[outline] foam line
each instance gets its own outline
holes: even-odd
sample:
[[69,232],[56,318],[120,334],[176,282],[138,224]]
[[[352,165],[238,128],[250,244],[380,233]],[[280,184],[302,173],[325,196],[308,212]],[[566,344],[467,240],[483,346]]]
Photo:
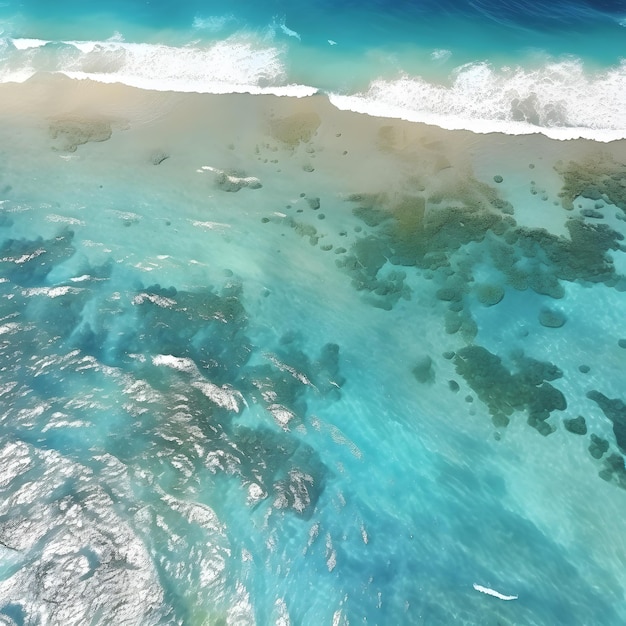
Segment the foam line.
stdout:
[[626,62],[600,73],[588,75],[579,60],[569,60],[561,62],[545,64],[536,69],[518,68],[504,68],[497,70],[485,63],[471,63],[456,69],[451,84],[446,86],[431,83],[419,77],[404,76],[396,80],[378,79],[373,81],[366,92],[350,95],[330,94],[331,101],[337,108],[382,117],[398,118],[410,121],[427,123],[451,130],[465,129],[478,133],[499,132],[512,135],[541,133],[558,140],[582,138],[605,142],[626,138],[626,110],[625,106]]
[[517,595],[505,595],[491,588],[487,587],[474,583],[473,586],[474,589],[480,592],[497,598],[501,600],[508,601],[519,599]]
[[[468,130],[478,133],[497,132],[514,135],[541,133],[558,141],[581,138],[604,142],[626,138],[626,60],[607,70],[593,72],[576,59],[544,61],[535,67],[495,67],[485,62],[467,64],[456,68],[445,85],[418,76],[382,77],[372,80],[367,90],[359,93],[328,93],[334,107],[374,116],[396,118],[433,125],[450,130]],[[211,43],[180,46],[124,42],[120,36],[104,41],[75,41],[55,42],[26,38],[9,40],[9,58],[0,71],[0,82],[22,82],[40,71],[63,73],[71,78],[123,84],[149,90],[222,94],[243,93],[303,97],[319,93],[315,85],[297,84],[288,73],[289,44],[241,33]],[[439,60],[447,58],[448,50],[437,50],[432,54]],[[55,43],[48,54],[48,43]]]
[[[284,48],[258,43],[251,38],[239,36],[226,39],[204,46],[172,46],[153,44],[124,42],[117,38],[105,41],[64,41],[58,43],[67,47],[67,54],[58,56],[56,66],[51,68],[49,63],[44,63],[40,68],[46,71],[55,71],[76,79],[88,79],[105,83],[120,83],[151,90],[224,94],[231,93],[270,94],[283,96],[302,97],[318,93],[315,87],[288,83],[283,61]],[[17,52],[27,55],[20,64],[12,64],[11,72],[0,73],[0,82],[23,82],[39,71],[37,58],[29,54],[34,48],[41,48],[52,42],[38,39],[12,39],[12,43]]]

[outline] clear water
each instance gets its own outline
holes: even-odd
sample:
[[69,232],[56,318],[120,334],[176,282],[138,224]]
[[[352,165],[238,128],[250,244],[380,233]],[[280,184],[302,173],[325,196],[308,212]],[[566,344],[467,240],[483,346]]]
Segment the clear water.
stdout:
[[[411,84],[448,85],[460,63],[487,60],[495,68],[517,59],[527,73],[556,55],[575,54],[584,65],[581,80],[595,80],[619,98],[619,13],[613,7],[555,4],[547,15],[521,5],[388,5],[244,6],[124,3],[103,5],[5,4],[0,125],[0,624],[624,624],[625,407],[622,382],[626,356],[623,315],[626,154],[624,143],[559,142],[537,137],[454,133],[337,110],[325,97],[217,96],[208,91],[273,91],[295,83],[349,97],[406,73]],[[578,127],[597,132],[625,130],[613,101],[613,129],[598,112]],[[150,87],[152,91],[49,77],[42,70]],[[286,126],[318,115],[314,131],[290,144]],[[568,128],[535,119],[534,129]],[[580,44],[581,30],[604,45]]]

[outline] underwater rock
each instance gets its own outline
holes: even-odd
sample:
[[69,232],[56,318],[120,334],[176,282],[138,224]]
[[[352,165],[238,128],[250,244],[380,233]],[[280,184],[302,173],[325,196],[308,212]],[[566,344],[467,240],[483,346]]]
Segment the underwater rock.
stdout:
[[596,459],[600,459],[609,449],[609,442],[605,439],[598,436],[592,433],[590,439],[591,437],[591,442],[588,449],[592,457]]
[[[536,426],[535,422],[543,422],[550,417],[551,412],[555,410],[562,411],[567,408],[567,403],[565,397],[562,392],[551,385],[547,382],[543,382],[542,384],[531,391],[532,387],[526,389],[531,393],[531,397],[527,402],[527,406],[529,414],[529,424]],[[555,428],[551,427],[552,431]]]
[[568,238],[554,235],[543,229],[533,229],[522,227],[507,229],[503,235],[503,241],[493,238],[488,241],[494,264],[507,278],[508,284],[520,291],[530,287],[538,293],[557,298],[563,297],[564,289],[558,282],[562,280],[573,281],[606,282],[612,281],[616,275],[612,259],[608,251],[621,249],[622,235],[605,224],[591,224],[578,219],[570,219],[565,224],[569,234]]
[[548,328],[560,328],[565,324],[567,319],[564,313],[558,310],[545,307],[543,307],[540,312],[538,318],[541,325]]
[[564,427],[570,432],[574,434],[583,435],[587,434],[587,427],[585,418],[582,416],[577,416],[579,417],[564,419],[563,421]]
[[281,428],[288,430],[303,422],[307,412],[307,394],[312,392],[333,401],[341,398],[341,388],[345,381],[340,371],[339,357],[340,349],[339,344],[327,343],[322,347],[317,358],[313,360],[301,349],[302,340],[298,334],[289,332],[283,335],[275,352],[265,354],[266,363],[246,368],[240,385],[247,395],[253,397],[256,402],[267,409]]
[[[433,193],[427,201],[420,195],[354,194],[347,199],[359,205],[353,212],[376,232],[369,236],[382,240],[381,249],[388,250],[387,260],[392,264],[410,266],[432,271],[457,266],[460,250],[468,244],[485,242],[493,259],[495,267],[504,274],[507,284],[518,290],[532,289],[537,293],[559,299],[566,293],[561,281],[602,282],[613,285],[616,274],[610,251],[622,249],[623,236],[605,224],[589,223],[582,219],[570,219],[565,223],[569,237],[554,235],[543,228],[518,227],[513,219],[493,210],[504,211],[506,203],[487,185],[472,181],[458,188]],[[488,305],[496,300],[501,292],[487,290],[482,296]],[[434,209],[431,205],[452,198],[463,206],[444,206]],[[468,255],[466,273],[471,277],[472,255]],[[446,291],[438,294],[445,299]]]
[[604,218],[604,214],[597,210],[593,209],[581,209],[580,214],[584,217],[586,217],[592,219],[602,219]]
[[619,399],[611,399],[595,389],[587,393],[587,397],[597,403],[600,408],[608,419],[612,422],[617,445],[622,452],[626,452],[626,403]]
[[393,208],[394,221],[384,224],[381,228],[386,232],[393,255],[393,263],[405,265],[415,265],[422,268],[436,269],[440,267],[449,265],[449,259],[458,249],[472,242],[479,242],[484,239],[488,231],[502,223],[502,216],[491,212],[470,208],[448,207],[426,213],[424,200],[420,197],[407,197]]
[[564,298],[565,292],[556,275],[537,267],[528,277],[528,287],[540,295],[546,295],[555,299]]
[[318,210],[321,206],[319,197],[314,197],[310,198],[307,198],[307,202],[309,206],[312,210]]
[[626,468],[623,456],[614,452],[605,457],[603,460],[604,464],[604,469],[599,472],[599,477],[608,482],[613,482],[622,488],[626,488]]
[[139,316],[142,328],[128,336],[116,339],[116,345],[126,353],[153,354],[168,354],[178,358],[190,358],[213,383],[220,385],[233,382],[240,374],[240,368],[247,363],[252,351],[250,341],[246,335],[248,317],[242,302],[241,285],[229,281],[218,293],[210,289],[199,293],[152,285],[136,293],[132,300],[135,314]]
[[339,389],[344,385],[345,379],[340,372],[339,358],[340,348],[338,344],[334,343],[328,343],[323,346],[317,359],[313,364],[311,375],[317,389],[324,395],[332,393],[339,398],[340,394]]
[[237,457],[236,470],[244,483],[257,483],[265,493],[273,494],[273,506],[278,509],[285,509],[306,519],[310,518],[324,489],[329,471],[313,448],[287,433],[262,427],[254,429],[237,425],[231,436],[234,443]]
[[405,285],[406,274],[402,271],[394,270],[380,271],[387,262],[389,252],[383,240],[374,236],[366,236],[358,239],[351,247],[350,253],[336,260],[336,264],[350,275],[352,279],[351,284],[358,291],[370,292],[365,295],[365,299],[374,306],[386,310],[391,310],[400,298],[410,299],[410,290]]
[[430,383],[434,381],[435,377],[435,373],[433,367],[433,362],[430,356],[424,355],[419,358],[415,366],[413,367],[412,372],[418,382],[423,383]]
[[299,222],[291,218],[285,222],[300,236],[309,239],[309,243],[313,246],[317,245],[319,241],[319,235],[317,229],[313,226],[309,224],[303,222]]
[[520,379],[524,384],[536,386],[541,385],[543,381],[553,381],[563,377],[563,372],[557,366],[549,362],[540,361],[524,355],[519,355],[514,360],[515,364],[518,369],[518,375]]
[[6,239],[0,247],[0,275],[23,287],[36,287],[44,284],[45,279],[52,269],[74,255],[75,249],[72,243],[74,232],[66,228],[55,237],[50,239],[37,238],[33,240],[21,239]]
[[391,219],[391,215],[383,210],[372,207],[360,207],[353,209],[353,214],[360,219],[367,225],[373,227],[378,226],[385,221]]
[[165,152],[161,150],[154,150],[150,155],[149,159],[152,164],[156,166],[161,164],[166,159],[170,158],[170,155]]
[[491,203],[494,208],[499,209],[503,213],[507,215],[514,215],[514,209],[513,205],[509,202],[500,198],[494,198]]
[[386,248],[381,240],[372,236],[368,236],[357,239],[351,250],[363,272],[369,276],[375,276],[382,267],[387,262]]
[[461,315],[451,311],[447,311],[444,318],[445,322],[445,330],[447,334],[455,334],[461,329],[463,321]]
[[243,188],[258,189],[262,187],[262,185],[258,178],[254,177],[246,176],[245,172],[234,170],[223,171],[219,170],[213,170],[216,172],[215,183],[216,187],[221,190],[227,192],[238,192]]

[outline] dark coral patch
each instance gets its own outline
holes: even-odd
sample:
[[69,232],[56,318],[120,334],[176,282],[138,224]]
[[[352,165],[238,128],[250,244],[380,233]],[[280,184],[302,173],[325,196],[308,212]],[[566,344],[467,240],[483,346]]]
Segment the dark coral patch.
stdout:
[[587,427],[585,418],[583,416],[579,416],[575,418],[563,419],[564,426],[568,431],[574,434],[583,435],[587,434]]
[[565,315],[560,310],[545,307],[540,310],[538,318],[541,325],[548,328],[560,328],[565,324],[567,319]]
[[592,457],[596,459],[600,459],[609,449],[609,444],[607,440],[596,435],[592,433],[590,438],[591,442],[588,449]]
[[547,382],[560,376],[560,371],[551,364],[522,359],[516,363],[520,371],[512,372],[504,365],[499,357],[480,346],[471,345],[459,350],[454,360],[457,371],[472,388],[480,399],[487,405],[496,425],[506,425],[514,411],[527,411],[529,424],[545,435],[553,432],[554,428],[546,422],[554,410],[562,411],[568,406],[564,394]]
[[421,383],[429,383],[435,380],[435,374],[431,357],[427,355],[424,355],[419,358],[415,366],[413,367],[412,372],[417,381]]
[[564,208],[573,209],[573,203],[577,197],[582,197],[597,201],[603,199],[610,203],[616,205],[626,212],[626,165],[617,162],[608,155],[598,154],[580,163],[572,161],[565,164],[557,164],[556,168],[563,178],[564,183],[560,195]]
[[597,390],[594,390],[587,393],[587,397],[596,402],[605,415],[613,423],[613,430],[616,440],[617,445],[623,453],[626,453],[626,403],[619,399],[613,399],[609,398]]

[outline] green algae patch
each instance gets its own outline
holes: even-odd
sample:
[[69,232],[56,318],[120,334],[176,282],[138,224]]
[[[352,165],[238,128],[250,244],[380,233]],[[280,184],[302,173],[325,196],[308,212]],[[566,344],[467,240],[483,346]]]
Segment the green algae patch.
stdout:
[[580,196],[594,201],[603,200],[620,208],[626,212],[626,164],[617,162],[610,156],[600,153],[581,162],[570,161],[566,163],[559,163],[554,167],[563,179],[563,186],[559,195],[564,208],[570,210],[574,209],[574,201]]
[[500,223],[503,219],[502,215],[492,211],[484,210],[481,205],[470,207],[459,207],[453,206],[427,209],[425,198],[419,195],[405,195],[391,199],[384,194],[359,195],[350,196],[349,201],[359,202],[359,206],[353,212],[370,227],[377,227],[377,235],[385,240],[391,254],[390,261],[396,265],[413,266],[425,269],[435,269],[439,267],[449,265],[451,255],[466,244],[482,241],[489,230],[507,230]]
[[504,297],[505,293],[503,288],[499,285],[487,284],[480,284],[475,289],[476,297],[480,303],[487,307],[493,306],[499,303]]
[[51,120],[49,126],[49,133],[51,138],[56,142],[53,148],[55,150],[67,152],[75,152],[79,145],[83,145],[90,142],[101,142],[106,141],[112,137],[112,125],[111,120],[100,117],[87,118],[85,117],[65,116],[56,118]]
[[608,252],[624,249],[621,243],[623,236],[605,224],[589,224],[580,219],[571,219],[566,222],[569,238],[552,234],[544,229],[533,229],[522,227],[508,229],[503,238],[489,237],[489,248],[494,264],[505,276],[509,285],[518,290],[532,289],[537,293],[555,298],[563,298],[564,290],[559,281],[605,282],[610,284],[616,277],[615,266]]
[[[462,284],[460,292],[446,282],[435,293],[436,298],[450,304],[451,315],[446,316],[446,332],[452,334],[461,330],[462,322],[454,313],[460,313],[467,307],[469,294],[486,307],[497,305],[503,298],[508,287],[521,291],[529,289],[554,299],[565,297],[564,282],[601,283],[614,287],[619,279],[611,253],[625,250],[623,235],[604,223],[590,223],[581,217],[567,219],[565,224],[567,235],[556,235],[544,229],[519,226],[509,214],[513,209],[499,197],[495,189],[468,176],[464,179],[454,177],[449,187],[441,186],[428,195],[421,192],[352,194],[346,200],[357,204],[352,213],[371,229],[365,242],[357,240],[350,251],[353,261],[346,260],[346,266],[362,266],[361,273],[367,277],[376,276],[381,267],[380,256],[384,256],[388,264],[424,270],[423,278],[441,280],[447,273],[454,273]],[[492,283],[474,284],[473,272],[476,265],[484,262],[487,254],[502,278]],[[562,326],[565,321],[559,314],[551,315],[544,312],[539,315],[542,325],[554,328]],[[356,277],[355,287],[375,290],[378,285],[369,285],[360,277]]]
[[297,147],[301,143],[306,143],[314,136],[321,123],[321,119],[317,113],[313,112],[301,112],[288,116],[270,120],[269,124],[272,137],[293,148]]
[[354,208],[352,213],[369,227],[377,227],[385,221],[391,219],[391,215],[389,210],[385,208],[386,202],[384,194],[352,194],[346,199],[350,202],[359,204],[359,206]]
[[309,224],[292,219],[288,219],[287,223],[300,237],[308,239],[310,244],[315,247],[319,241],[320,235],[315,227]]
[[337,259],[336,264],[351,277],[351,285],[358,291],[366,292],[365,299],[375,307],[390,311],[400,298],[410,299],[410,290],[405,284],[406,275],[403,271],[391,269],[383,270],[388,261],[389,251],[384,240],[374,236],[365,236],[357,239],[351,248],[350,252]]

